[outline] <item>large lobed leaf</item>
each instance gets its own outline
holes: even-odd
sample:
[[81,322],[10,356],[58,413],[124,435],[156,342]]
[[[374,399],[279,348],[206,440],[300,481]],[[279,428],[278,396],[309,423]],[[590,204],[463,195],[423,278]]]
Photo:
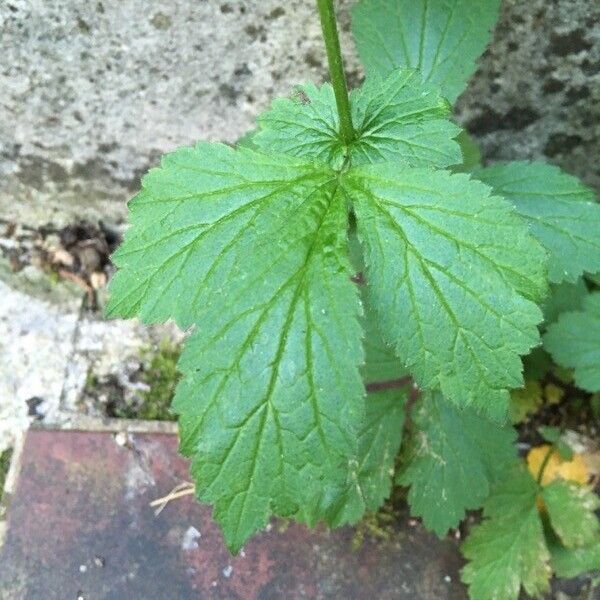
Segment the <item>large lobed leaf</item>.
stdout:
[[[464,176],[409,167],[418,155],[393,141],[392,132],[412,130],[400,106],[419,114],[418,94],[422,95],[422,129],[426,143],[419,159],[437,166],[449,164],[453,150],[435,154],[439,97],[404,73],[389,81],[403,82],[399,92],[409,95],[387,108],[386,102],[398,91],[389,83],[366,89],[352,105],[370,126],[362,132],[367,140],[374,132],[387,134],[361,155],[356,146],[340,172],[335,159],[317,163],[304,157],[265,154],[248,148],[203,143],[171,153],[143,179],[142,190],[130,204],[131,226],[114,258],[119,270],[111,283],[110,315],[137,316],[150,323],[174,319],[181,328],[194,328],[178,365],[183,373],[173,406],[180,415],[181,450],[192,459],[192,473],[200,499],[213,503],[230,549],[236,550],[275,513],[313,524],[322,519],[333,525],[356,521],[365,510],[374,510],[389,492],[404,416],[404,392],[379,383],[402,378],[408,368],[422,387],[439,389],[451,400],[501,420],[506,413],[508,389],[521,383],[521,355],[536,343],[540,311],[534,304],[544,293],[543,252],[504,200],[490,195],[489,188]],[[365,258],[367,286],[361,286],[367,309],[364,317],[348,248],[349,213],[353,209]],[[377,162],[389,157],[396,162],[354,167],[352,163]]]
[[574,177],[568,175],[556,167],[541,163],[523,162],[499,163],[477,171],[473,174],[514,204],[519,214],[529,222],[533,234],[549,253],[548,271],[549,279],[556,283],[564,281],[574,282],[586,271],[592,273],[600,271],[600,204],[596,203],[595,193]]
[[410,486],[408,498],[412,514],[421,517],[425,526],[440,536],[444,536],[450,527],[456,527],[464,517],[466,510],[480,508],[488,496],[491,485],[503,476],[516,460],[516,454],[514,446],[515,433],[512,428],[495,425],[468,409],[460,410],[445,400],[439,392],[424,394],[412,410],[412,430],[408,441],[405,465],[397,478],[399,484]]
[[346,161],[354,165],[390,161],[394,160],[410,166],[431,166],[444,167],[462,162],[461,149],[454,139],[461,130],[448,120],[451,108],[434,86],[423,84],[419,74],[409,71],[397,71],[384,80],[376,76],[371,76],[361,88],[351,93],[350,100],[356,139],[347,148],[339,134],[339,119],[332,87],[328,83],[319,88],[311,84],[301,88],[294,99],[276,99],[271,109],[259,117],[260,130],[253,138],[253,142],[266,151],[276,151],[299,157],[310,157],[339,167]]
[[583,301],[583,310],[563,313],[556,322],[550,325],[543,339],[544,347],[559,365],[574,369],[575,382],[578,386],[591,392],[600,391],[600,292],[596,292],[587,296]]
[[438,85],[449,100],[453,102],[465,87],[468,79],[475,70],[475,62],[489,41],[490,31],[496,21],[500,0],[361,0],[353,10],[352,28],[360,56],[368,74],[384,76],[397,69],[417,69],[423,74],[425,81],[430,81]]
[[473,406],[494,419],[504,420],[508,404],[508,390],[522,385],[522,365],[519,357],[538,343],[537,324],[542,320],[541,312],[532,300],[539,300],[545,292],[544,251],[527,233],[526,226],[512,212],[506,202],[489,194],[490,189],[459,174],[413,169],[399,169],[393,164],[379,164],[354,168],[344,177],[343,188],[350,199],[357,217],[358,231],[365,257],[369,300],[375,311],[384,337],[392,344],[421,387],[441,390],[448,399],[462,406]]
[[271,512],[290,515],[301,506],[312,506],[326,487],[343,485],[354,470],[358,446],[357,435],[363,425],[364,402],[359,367],[363,361],[358,296],[347,255],[345,232],[348,212],[331,170],[291,159],[277,158],[215,144],[200,144],[165,157],[161,167],[144,178],[142,192],[131,203],[132,226],[114,260],[120,269],[113,281],[109,313],[127,316],[137,313],[148,322],[174,318],[181,327],[197,324],[197,330],[187,343],[178,366],[185,376],[177,391],[173,409],[180,413],[181,450],[193,459],[192,471],[200,498],[215,503],[215,512],[231,548],[237,550],[253,531],[265,525]]

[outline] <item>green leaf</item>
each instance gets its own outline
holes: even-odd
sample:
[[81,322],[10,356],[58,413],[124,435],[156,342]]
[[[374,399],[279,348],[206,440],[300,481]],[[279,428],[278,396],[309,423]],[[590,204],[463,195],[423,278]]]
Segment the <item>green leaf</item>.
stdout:
[[566,174],[556,167],[541,163],[513,162],[500,164],[476,171],[475,176],[489,185],[515,205],[518,212],[529,221],[532,233],[549,252],[550,258],[548,265],[550,280],[556,283],[563,281],[575,282],[585,271],[593,272],[600,271],[600,206],[596,201],[594,192],[573,177]]
[[588,546],[571,549],[566,548],[558,542],[550,544],[551,558],[551,564],[553,569],[558,577],[569,578],[573,578],[585,573],[590,572],[600,573],[600,538],[594,543]]
[[586,273],[586,279],[592,283],[596,287],[600,288],[600,273],[593,274],[589,273]]
[[384,341],[378,329],[376,316],[366,300],[363,304],[365,314],[362,320],[364,335],[363,343],[366,356],[365,364],[362,370],[363,380],[369,390],[369,385],[376,387],[386,383],[407,378],[409,374],[396,355],[392,346]]
[[385,342],[379,330],[377,319],[366,292],[366,284],[364,272],[365,268],[359,243],[354,230],[349,237],[349,245],[351,261],[356,273],[354,280],[359,285],[361,292],[361,300],[363,307],[363,315],[361,321],[364,334],[363,344],[366,358],[362,371],[362,376],[367,389],[374,389],[387,388],[390,384],[399,385],[401,381],[406,381],[406,385],[411,385],[408,380],[409,372],[396,355],[393,346]]
[[479,146],[469,133],[463,130],[457,138],[462,154],[462,164],[453,166],[452,170],[455,172],[470,172],[481,166],[481,152]]
[[539,340],[536,324],[541,320],[541,312],[531,299],[541,298],[545,289],[543,249],[527,234],[527,228],[503,200],[489,195],[489,188],[462,175],[418,169],[399,169],[392,163],[353,168],[344,178],[342,185],[352,202],[357,217],[358,231],[365,257],[369,300],[376,313],[381,331],[387,342],[395,345],[397,355],[412,373],[421,388],[440,388],[445,397],[462,406],[473,406],[497,420],[504,420],[508,405],[508,389],[522,386],[522,365],[519,355],[527,353]]
[[548,426],[538,426],[538,431],[542,438],[551,444],[554,444],[559,441],[562,435],[561,431],[558,427]]
[[469,595],[472,600],[518,600],[521,585],[531,596],[539,596],[548,590],[551,571],[549,564],[550,557],[545,541],[544,533],[536,504],[538,488],[531,476],[522,469],[514,470],[492,493],[484,506],[484,521],[473,529],[461,548],[463,553],[470,562],[462,569],[462,580],[469,585]]
[[555,361],[561,366],[574,369],[576,386],[591,392],[600,391],[600,292],[594,292],[585,299],[582,311],[564,313],[559,317],[558,321],[550,326],[543,339],[544,347],[552,356]]
[[[202,143],[164,157],[161,169],[151,171],[144,179],[142,192],[130,203],[132,225],[114,259],[120,269],[113,280],[109,313],[125,316],[140,315],[147,323],[172,318],[182,327],[197,325],[196,331],[187,341],[178,366],[183,375],[172,406],[180,415],[181,452],[192,458],[192,474],[199,498],[214,503],[214,513],[232,550],[238,550],[251,533],[265,525],[271,513],[290,516],[302,508],[317,506],[318,499],[343,487],[356,470],[358,448],[357,435],[364,425],[364,389],[358,370],[363,361],[357,287],[352,283],[346,238],[347,208],[334,174],[327,168],[283,157],[270,157],[245,149],[235,150],[223,145]],[[311,514],[315,522],[323,516]]]
[[413,426],[407,448],[407,462],[397,479],[398,484],[410,486],[408,498],[412,514],[421,517],[425,526],[441,537],[464,518],[466,510],[480,508],[489,494],[490,484],[502,477],[510,466],[516,462],[515,433],[511,427],[502,428],[479,416],[471,410],[460,410],[444,399],[439,392],[423,395],[414,408],[412,414]]
[[548,353],[547,353],[540,345],[532,350],[532,352],[523,359],[524,365],[524,376],[526,381],[537,380],[541,379],[552,369],[552,360]]
[[253,150],[260,150],[258,146],[254,143],[254,138],[257,133],[257,129],[253,129],[248,131],[238,139],[235,145],[238,147],[244,147]]
[[389,389],[369,393],[366,400],[366,410],[367,414],[364,426],[359,435],[359,488],[364,504],[364,510],[374,512],[378,510],[385,499],[389,497],[391,490],[394,471],[395,459],[401,444],[405,413],[406,392],[401,389]]
[[361,88],[351,93],[350,100],[356,139],[348,148],[342,141],[339,132],[339,122],[333,90],[329,84],[318,87],[311,84],[301,87],[294,99],[275,99],[271,109],[259,118],[260,130],[252,141],[264,149],[300,157],[315,158],[339,168],[348,157],[352,165],[389,161],[398,161],[411,166],[448,166],[462,161],[460,147],[454,139],[461,130],[448,120],[451,108],[434,86],[422,84],[419,74],[409,71],[397,71],[383,81],[376,77],[370,77]]
[[510,395],[509,414],[510,422],[514,424],[520,423],[526,420],[528,416],[537,412],[544,402],[542,387],[538,381],[532,379],[525,381],[525,385],[519,389],[512,390]]
[[490,31],[496,21],[500,2],[495,0],[363,0],[353,8],[352,28],[360,56],[368,74],[378,74],[384,76],[397,69],[417,69],[422,72],[425,80],[437,84],[452,103],[464,89],[469,78],[475,70],[475,61],[484,50],[490,38]]
[[569,311],[575,311],[582,308],[584,300],[589,293],[583,278],[579,278],[575,283],[565,282],[558,284],[551,285],[549,295],[542,308],[544,315],[544,324],[548,326],[557,320],[561,313]]
[[600,523],[593,511],[600,509],[600,500],[596,494],[585,487],[561,479],[557,479],[544,488],[542,495],[550,520],[551,526],[566,548],[575,548],[590,545],[596,541],[600,533]]

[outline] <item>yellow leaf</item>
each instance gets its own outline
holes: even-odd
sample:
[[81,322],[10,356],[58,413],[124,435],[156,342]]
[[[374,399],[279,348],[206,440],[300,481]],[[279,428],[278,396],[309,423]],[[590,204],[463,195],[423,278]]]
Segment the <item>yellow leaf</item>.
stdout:
[[[583,454],[574,453],[572,460],[563,460],[557,452],[553,451],[548,460],[541,481],[542,485],[546,485],[558,478],[573,481],[582,484],[586,484],[590,476]],[[543,463],[551,447],[550,445],[546,444],[532,448],[527,455],[527,463],[529,470],[534,478],[537,478]]]
[[543,403],[542,389],[538,381],[532,380],[528,380],[523,388],[512,391],[510,399],[509,412],[510,419],[512,423],[519,423],[526,420],[528,415],[534,413],[540,408]]
[[546,400],[548,404],[558,404],[563,398],[565,393],[564,389],[551,383],[550,383],[545,386],[544,391],[544,395]]

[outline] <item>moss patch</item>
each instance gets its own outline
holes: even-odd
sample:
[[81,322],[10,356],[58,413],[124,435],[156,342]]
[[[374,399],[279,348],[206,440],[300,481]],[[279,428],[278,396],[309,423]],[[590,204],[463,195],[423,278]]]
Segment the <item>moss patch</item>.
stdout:
[[12,449],[8,449],[0,453],[0,496],[1,498],[6,478],[9,468],[12,455]]
[[145,349],[142,354],[142,364],[136,372],[130,375],[130,384],[126,384],[116,375],[98,377],[92,372],[88,373],[83,398],[88,400],[96,409],[100,409],[106,416],[114,418],[171,421],[177,418],[169,409],[179,377],[176,365],[181,351],[180,346],[164,340],[157,349]]
[[141,380],[149,387],[148,391],[142,393],[143,401],[135,418],[147,420],[176,420],[176,416],[170,411],[170,406],[179,378],[179,373],[176,366],[181,351],[180,347],[169,343],[163,342],[160,346],[157,353],[152,356],[147,369],[142,372]]

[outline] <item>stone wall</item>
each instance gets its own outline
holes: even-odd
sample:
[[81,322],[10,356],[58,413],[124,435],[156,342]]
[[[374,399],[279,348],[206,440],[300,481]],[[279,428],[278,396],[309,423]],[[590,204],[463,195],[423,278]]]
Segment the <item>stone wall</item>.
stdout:
[[[325,59],[313,4],[311,0],[173,0],[169,3],[156,0],[3,0],[0,9],[0,218],[24,221],[61,223],[78,215],[123,218],[125,201],[138,186],[140,176],[165,151],[200,138],[232,141],[252,125],[254,117],[268,105],[271,97],[288,93],[295,82],[323,80]],[[482,60],[477,75],[457,106],[457,117],[482,142],[486,159],[536,157],[556,163],[600,188],[600,4],[595,0],[505,0],[492,46]],[[362,77],[348,31],[351,0],[339,1],[349,80],[356,84]]]

